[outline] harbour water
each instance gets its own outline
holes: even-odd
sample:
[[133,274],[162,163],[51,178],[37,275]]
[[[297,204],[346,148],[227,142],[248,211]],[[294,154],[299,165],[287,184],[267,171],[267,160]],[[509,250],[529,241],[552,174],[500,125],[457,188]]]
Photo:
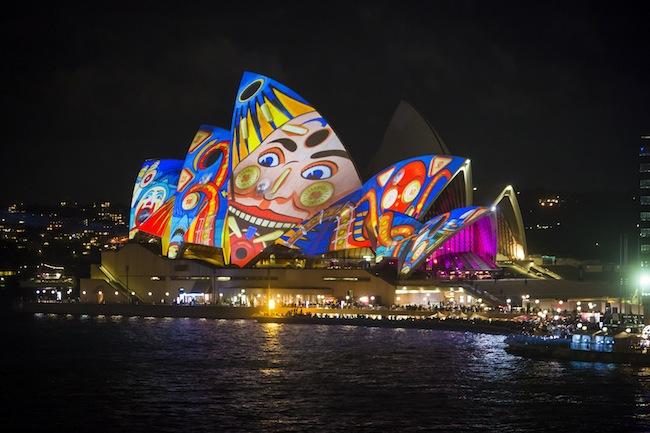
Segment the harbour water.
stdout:
[[503,336],[432,330],[368,328],[364,327],[259,323],[249,320],[223,320],[69,316],[40,314],[2,320],[0,330],[3,349],[0,356],[2,392],[1,418],[10,431],[109,431],[113,432],[230,431],[262,432],[299,431],[320,432],[369,431],[464,431],[537,432],[541,429],[557,431],[650,431],[650,370],[621,365],[532,360],[506,354]]

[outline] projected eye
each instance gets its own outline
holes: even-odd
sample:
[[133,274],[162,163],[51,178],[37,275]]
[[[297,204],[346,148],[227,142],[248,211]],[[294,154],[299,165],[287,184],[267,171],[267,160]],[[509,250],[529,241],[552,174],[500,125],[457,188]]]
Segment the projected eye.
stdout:
[[381,203],[383,208],[386,209],[391,207],[397,200],[399,194],[396,188],[392,188],[387,191],[383,195]]
[[202,170],[206,169],[210,167],[222,159],[223,155],[223,152],[216,140],[213,140],[204,147],[196,156],[194,162],[194,166],[195,170]]
[[262,79],[257,79],[244,88],[241,92],[238,99],[242,102],[248,101],[250,99],[256,94],[262,86],[264,82]]
[[152,171],[147,172],[141,181],[141,187],[145,187],[151,183],[155,177],[156,174],[156,170],[152,170]]
[[258,163],[265,167],[274,167],[284,162],[283,154],[277,149],[272,149],[262,154],[258,159]]
[[318,180],[330,178],[336,171],[336,167],[332,164],[323,163],[320,163],[310,166],[303,170],[301,174],[303,178],[311,180]]
[[413,180],[406,186],[402,194],[402,201],[406,203],[412,202],[416,197],[420,191],[421,187],[421,183],[417,180]]
[[183,198],[182,204],[182,208],[185,210],[190,210],[194,208],[198,204],[199,200],[199,195],[196,193],[191,193],[187,195]]

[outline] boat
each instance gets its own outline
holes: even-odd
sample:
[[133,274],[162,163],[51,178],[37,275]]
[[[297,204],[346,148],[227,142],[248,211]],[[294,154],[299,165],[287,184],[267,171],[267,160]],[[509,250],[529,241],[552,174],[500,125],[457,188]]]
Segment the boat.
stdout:
[[567,337],[519,335],[509,335],[505,341],[507,345],[506,351],[510,354],[533,358],[605,363],[630,364],[640,366],[650,366],[650,353],[648,345],[648,340],[641,335],[630,332],[629,327],[628,330],[612,335],[599,331],[592,333],[575,333]]

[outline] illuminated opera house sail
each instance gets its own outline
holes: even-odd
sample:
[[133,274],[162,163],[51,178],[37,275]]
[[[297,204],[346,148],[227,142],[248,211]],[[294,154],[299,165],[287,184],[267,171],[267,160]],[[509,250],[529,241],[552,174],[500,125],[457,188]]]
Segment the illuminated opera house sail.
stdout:
[[[358,257],[379,264],[385,261],[395,264],[399,275],[406,277],[419,268],[494,270],[498,261],[523,259],[526,255],[526,242],[515,192],[509,185],[489,202],[474,206],[470,159],[450,155],[445,144],[408,104],[400,105],[369,168],[373,172],[363,181],[350,155],[330,124],[307,100],[277,81],[258,74],[245,72],[238,89],[229,130],[207,125],[200,126],[189,146],[184,160],[146,160],[138,174],[131,204],[130,237],[160,238],[163,255],[169,258],[196,258],[221,266],[252,267],[268,256],[314,258]],[[385,160],[401,153],[399,160]]]

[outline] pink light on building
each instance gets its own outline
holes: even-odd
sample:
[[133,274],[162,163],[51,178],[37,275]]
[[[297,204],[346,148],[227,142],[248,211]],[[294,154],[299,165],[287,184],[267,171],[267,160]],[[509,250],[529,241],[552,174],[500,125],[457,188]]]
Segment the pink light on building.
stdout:
[[468,226],[463,228],[447,240],[427,258],[427,268],[431,268],[450,270],[482,270],[495,269],[497,245],[496,220],[494,213],[490,213]]

